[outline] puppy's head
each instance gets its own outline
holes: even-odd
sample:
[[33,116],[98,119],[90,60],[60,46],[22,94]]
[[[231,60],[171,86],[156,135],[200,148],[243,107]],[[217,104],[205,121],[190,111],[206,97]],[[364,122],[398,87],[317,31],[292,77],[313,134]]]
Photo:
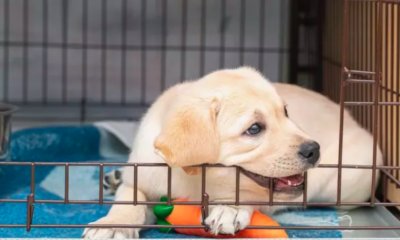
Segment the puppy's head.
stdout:
[[157,153],[172,167],[183,167],[188,174],[199,174],[199,169],[190,166],[206,163],[218,163],[229,166],[235,165],[241,167],[247,182],[268,189],[272,182],[276,199],[290,199],[302,194],[303,172],[316,165],[319,159],[319,145],[297,127],[290,119],[283,100],[279,97],[273,86],[258,72],[250,68],[239,68],[234,70],[223,70],[214,72],[195,82],[189,84],[183,93],[176,97],[169,107],[160,135],[156,139],[154,144]]

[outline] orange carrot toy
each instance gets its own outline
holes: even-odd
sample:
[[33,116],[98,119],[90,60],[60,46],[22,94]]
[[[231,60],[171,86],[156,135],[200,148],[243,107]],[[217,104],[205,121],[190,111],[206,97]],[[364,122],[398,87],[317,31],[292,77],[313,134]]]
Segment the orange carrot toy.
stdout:
[[[181,205],[156,205],[154,208],[154,213],[157,218],[157,225],[201,225],[201,206]],[[159,230],[166,233],[175,232],[187,235],[194,235],[203,237],[218,238],[288,238],[287,233],[282,229],[245,229],[240,231],[234,235],[218,235],[216,236],[210,232],[206,232],[204,229],[164,228],[160,228]],[[279,224],[267,216],[259,212],[254,212],[249,225],[252,226],[279,226]],[[167,202],[167,198],[163,197],[159,200]],[[187,200],[175,200],[172,202],[181,202]]]

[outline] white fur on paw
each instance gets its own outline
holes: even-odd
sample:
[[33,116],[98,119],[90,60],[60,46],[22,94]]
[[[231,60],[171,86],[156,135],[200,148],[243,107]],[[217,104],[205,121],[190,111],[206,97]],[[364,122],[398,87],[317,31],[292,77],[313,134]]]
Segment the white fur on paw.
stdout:
[[103,179],[103,186],[105,195],[114,195],[117,189],[120,185],[122,182],[122,169],[118,169],[105,174],[105,175]]
[[211,210],[211,213],[205,221],[205,223],[209,228],[212,233],[216,235],[221,234],[230,234],[232,235],[248,226],[250,222],[252,211],[246,208],[240,208],[238,209],[226,206],[217,206]]
[[[139,229],[123,228],[86,228],[82,234],[82,238],[89,239],[126,239],[139,238]],[[113,219],[108,217],[104,217],[95,222],[89,224],[121,224],[121,223]]]

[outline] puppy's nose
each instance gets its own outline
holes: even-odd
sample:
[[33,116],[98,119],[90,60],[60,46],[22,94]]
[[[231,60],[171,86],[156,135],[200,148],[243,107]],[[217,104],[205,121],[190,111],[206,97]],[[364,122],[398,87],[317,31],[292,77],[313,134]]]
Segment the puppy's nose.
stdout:
[[313,141],[309,141],[311,142],[306,142],[300,145],[299,150],[299,156],[310,164],[315,165],[318,160],[319,160],[320,154],[320,146],[317,142]]

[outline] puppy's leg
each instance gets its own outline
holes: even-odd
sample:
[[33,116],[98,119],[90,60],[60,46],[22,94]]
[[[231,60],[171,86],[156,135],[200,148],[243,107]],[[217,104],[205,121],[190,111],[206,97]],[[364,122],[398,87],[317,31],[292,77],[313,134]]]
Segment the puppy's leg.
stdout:
[[243,229],[249,225],[254,208],[250,207],[242,206],[240,207],[222,206],[223,205],[214,207],[210,210],[210,214],[205,221],[205,223],[209,228],[212,233],[216,235],[219,234],[230,234],[234,235],[237,232]]
[[[120,205],[113,205],[109,212],[106,216],[90,224],[144,224],[146,219],[147,210],[147,206]],[[89,239],[108,239],[112,238],[119,239],[134,238],[138,238],[140,229],[122,228],[88,228],[84,230],[82,237]],[[116,196],[116,201],[133,201],[133,188],[124,184],[123,184],[117,189]],[[137,196],[137,201],[146,201],[145,195],[140,191],[138,189]]]

